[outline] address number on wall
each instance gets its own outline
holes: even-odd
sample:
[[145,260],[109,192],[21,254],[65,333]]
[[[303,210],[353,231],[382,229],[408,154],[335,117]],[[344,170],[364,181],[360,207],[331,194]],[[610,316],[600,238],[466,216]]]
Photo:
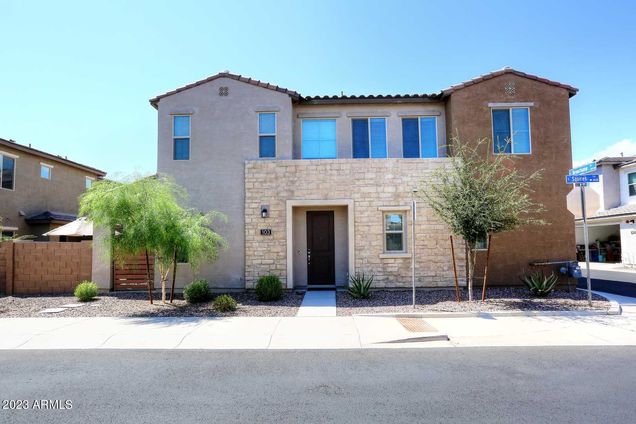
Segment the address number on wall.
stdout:
[[264,236],[268,236],[272,235],[272,230],[270,229],[260,229],[260,234]]

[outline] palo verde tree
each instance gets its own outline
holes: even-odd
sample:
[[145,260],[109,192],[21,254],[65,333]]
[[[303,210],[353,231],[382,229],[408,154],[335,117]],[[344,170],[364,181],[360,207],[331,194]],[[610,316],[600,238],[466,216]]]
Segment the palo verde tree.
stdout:
[[469,301],[473,298],[473,286],[476,257],[476,245],[479,240],[485,240],[489,235],[513,230],[524,225],[545,223],[537,215],[543,211],[543,206],[531,198],[533,183],[541,178],[541,170],[536,171],[528,175],[522,175],[514,166],[515,156],[493,153],[492,145],[486,138],[471,145],[462,143],[458,137],[453,137],[451,141],[452,154],[449,167],[435,170],[431,184],[428,180],[421,191],[426,202],[441,220],[448,225],[453,235],[463,238],[468,248],[468,289]]
[[166,282],[168,271],[178,258],[174,253],[182,249],[187,252],[187,234],[196,233],[210,242],[196,245],[198,257],[216,257],[218,250],[224,243],[223,239],[209,228],[205,226],[209,221],[198,220],[199,226],[193,230],[191,226],[196,213],[181,206],[185,201],[187,196],[184,189],[175,184],[171,179],[161,176],[134,179],[129,182],[118,182],[106,180],[98,182],[80,198],[80,214],[88,217],[96,227],[107,229],[103,242],[111,249],[114,261],[122,264],[132,256],[145,255],[146,261],[146,277],[150,302],[153,303],[149,256],[153,254],[158,262],[162,285],[162,301],[166,298]]

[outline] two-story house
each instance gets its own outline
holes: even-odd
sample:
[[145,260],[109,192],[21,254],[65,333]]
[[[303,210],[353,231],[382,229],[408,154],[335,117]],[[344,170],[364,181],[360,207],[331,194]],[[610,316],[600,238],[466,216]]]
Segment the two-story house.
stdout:
[[[599,183],[590,183],[586,189],[586,205],[588,224],[588,240],[591,262],[623,263],[632,266],[636,264],[636,157],[620,157],[606,157],[596,161],[597,169],[592,174],[599,175]],[[567,200],[570,210],[574,212],[576,225],[576,239],[578,259],[584,261],[584,239],[581,209],[580,188],[576,187],[568,195]]]
[[3,236],[30,235],[41,239],[45,232],[74,220],[78,210],[78,198],[94,181],[102,178],[106,175],[103,171],[18,143],[0,138],[0,228]]
[[[214,288],[251,288],[260,276],[270,273],[279,275],[287,288],[347,286],[347,276],[359,272],[375,275],[375,287],[408,287],[411,283],[411,269],[414,250],[416,285],[424,287],[444,287],[454,285],[448,230],[413,190],[425,188],[434,170],[448,166],[449,142],[454,134],[467,141],[494,137],[497,152],[517,157],[516,165],[525,173],[544,168],[544,179],[535,187],[535,197],[548,209],[543,217],[551,224],[549,229],[527,228],[493,237],[488,278],[495,284],[516,284],[530,261],[574,259],[574,222],[565,200],[569,188],[563,179],[571,165],[569,100],[578,90],[570,86],[506,68],[432,94],[305,97],[294,91],[227,72],[220,73],[149,100],[158,112],[158,172],[170,175],[189,192],[191,205],[203,211],[216,210],[226,214],[228,223],[218,223],[214,228],[228,240],[229,247],[215,263],[202,266],[197,275],[208,280]],[[464,244],[457,242],[460,274],[464,274]],[[178,284],[185,284],[191,278],[185,265]],[[412,220],[411,201],[417,199],[416,221]]]

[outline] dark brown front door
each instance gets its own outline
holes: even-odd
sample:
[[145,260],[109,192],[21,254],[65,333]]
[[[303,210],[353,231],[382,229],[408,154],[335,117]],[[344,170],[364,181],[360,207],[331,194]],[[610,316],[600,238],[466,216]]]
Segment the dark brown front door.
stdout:
[[334,237],[334,211],[308,211],[306,215],[307,227],[307,261],[308,285],[331,285],[335,284],[335,260]]

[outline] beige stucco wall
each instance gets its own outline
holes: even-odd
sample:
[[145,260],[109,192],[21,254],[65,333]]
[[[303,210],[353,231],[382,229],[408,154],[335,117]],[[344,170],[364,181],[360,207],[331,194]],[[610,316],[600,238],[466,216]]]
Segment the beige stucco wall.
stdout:
[[353,154],[352,141],[352,131],[351,120],[357,118],[385,117],[387,127],[387,156],[393,158],[399,158],[403,157],[402,136],[402,118],[412,116],[435,116],[437,120],[437,131],[438,153],[440,157],[446,156],[446,135],[445,112],[444,103],[434,103],[384,104],[295,105],[293,113],[294,125],[293,158],[298,159],[302,158],[302,133],[301,128],[303,119],[312,119],[323,118],[336,120],[337,158],[352,158]]
[[[217,222],[213,228],[227,239],[229,246],[215,263],[201,266],[196,276],[207,279],[214,288],[244,288],[244,169],[244,160],[249,159],[258,159],[258,111],[274,111],[277,115],[277,159],[291,159],[292,107],[290,97],[286,94],[225,78],[221,78],[162,99],[158,105],[158,172],[170,175],[189,192],[191,206],[204,212],[216,210],[227,215],[227,223]],[[190,161],[176,161],[172,160],[172,118],[173,114],[191,114],[191,144]],[[181,287],[195,277],[187,264],[179,266],[177,286]],[[229,87],[229,96],[219,96],[219,87]]]
[[[6,154],[15,156],[15,181],[14,190],[0,189],[0,216],[2,220],[0,226],[17,227],[19,235],[29,235],[40,236],[51,228],[47,225],[30,225],[25,222],[26,217],[47,211],[52,211],[73,214],[78,214],[78,198],[85,190],[85,177],[97,178],[96,174],[50,159],[46,159],[24,151],[1,145],[0,154]],[[50,181],[40,178],[40,163],[53,165]],[[24,211],[24,216],[20,216],[20,211]]]
[[[422,182],[431,182],[433,170],[448,165],[448,159],[341,159],[337,160],[298,160],[270,162],[248,160],[245,165],[246,249],[246,287],[252,287],[259,276],[271,273],[278,274],[287,285],[287,200],[321,200],[341,204],[347,200],[352,202],[354,229],[353,228],[354,271],[375,274],[374,287],[409,287],[411,283],[411,253],[413,248],[407,235],[407,254],[386,257],[383,250],[383,208],[404,208],[409,235],[411,222],[409,208],[412,188],[422,186]],[[423,202],[419,200],[416,227],[416,285],[424,287],[447,287],[453,285],[453,272],[450,257],[449,231]],[[458,255],[458,269],[460,276],[464,276],[463,244],[458,243],[456,248]],[[265,219],[260,217],[260,207],[263,203],[270,206],[270,217]],[[271,228],[272,236],[260,236],[260,228]]]
[[293,221],[292,228],[294,272],[294,286],[307,286],[307,240],[306,215],[308,211],[334,211],[334,236],[335,272],[336,284],[339,286],[346,286],[349,267],[348,258],[348,232],[347,215],[348,211],[346,206],[301,206],[293,208]]

